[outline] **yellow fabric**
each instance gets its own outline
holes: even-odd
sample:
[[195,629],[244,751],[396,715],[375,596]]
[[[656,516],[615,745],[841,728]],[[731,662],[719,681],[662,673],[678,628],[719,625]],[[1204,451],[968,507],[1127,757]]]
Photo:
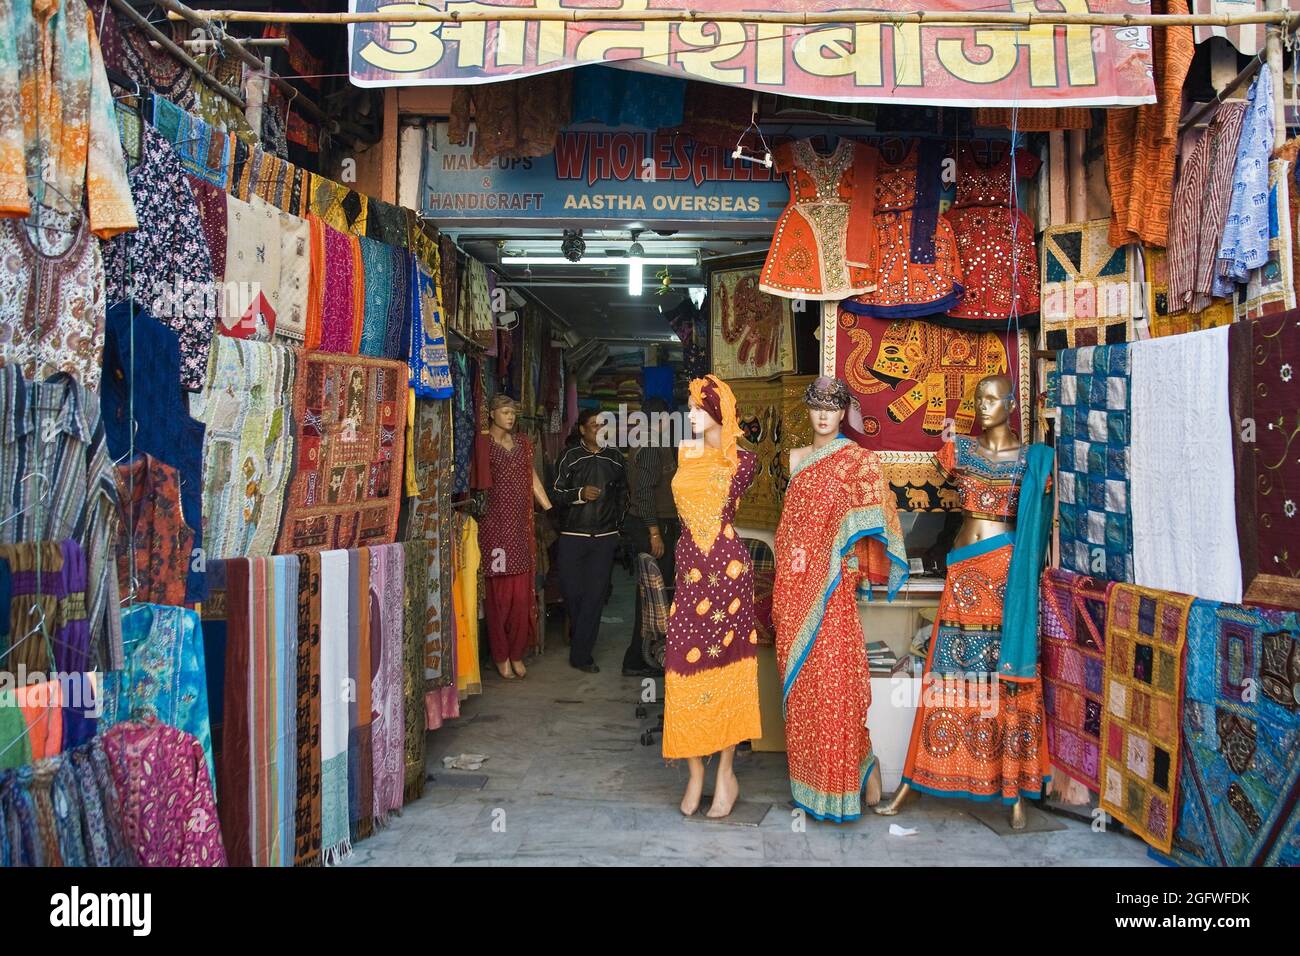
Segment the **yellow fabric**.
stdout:
[[705,669],[688,676],[668,671],[665,675],[665,699],[672,710],[672,718],[664,722],[663,755],[669,759],[707,756],[744,741],[762,737],[762,730],[757,687],[758,660],[752,656],[723,667]]
[[468,517],[464,523],[459,550],[460,560],[456,566],[453,587],[453,601],[457,624],[457,652],[456,665],[458,690],[462,698],[482,693],[479,659],[478,609],[478,572],[480,561],[477,521]]
[[406,442],[408,453],[405,457],[404,466],[404,472],[405,494],[409,497],[416,497],[420,495],[420,490],[416,473],[415,452],[416,447],[415,436],[416,397],[413,389],[409,389],[407,405]]
[[703,554],[709,554],[721,530],[722,512],[728,501],[730,487],[737,465],[726,460],[724,450],[705,445],[683,443],[679,448],[679,464],[671,484],[674,499],[682,522],[687,526],[696,545]]

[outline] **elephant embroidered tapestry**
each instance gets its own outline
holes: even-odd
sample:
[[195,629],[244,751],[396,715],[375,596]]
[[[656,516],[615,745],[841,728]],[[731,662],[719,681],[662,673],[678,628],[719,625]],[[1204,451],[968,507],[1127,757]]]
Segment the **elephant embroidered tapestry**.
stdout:
[[763,378],[795,370],[795,348],[793,338],[792,301],[762,292],[758,286],[760,268],[755,266],[711,272],[709,280],[711,368],[714,374],[725,380]]
[[840,308],[834,330],[823,328],[823,335],[834,335],[834,374],[845,381],[861,406],[865,434],[858,441],[878,454],[901,511],[938,511],[961,510],[955,489],[945,484],[934,460],[950,426],[952,436],[978,433],[974,421],[974,389],[985,375],[1002,374],[1013,379],[1017,404],[1009,424],[1027,441],[1033,438],[1022,427],[1022,411],[1029,407],[1030,389],[1028,333],[974,332],[943,327],[918,319],[887,320],[855,315]]

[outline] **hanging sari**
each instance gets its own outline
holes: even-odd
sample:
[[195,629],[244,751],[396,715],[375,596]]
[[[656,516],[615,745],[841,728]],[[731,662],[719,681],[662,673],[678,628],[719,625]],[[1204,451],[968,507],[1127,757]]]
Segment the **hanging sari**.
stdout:
[[860,816],[862,789],[876,761],[866,723],[871,694],[868,660],[855,597],[859,585],[887,584],[890,600],[908,577],[906,554],[894,498],[883,478],[877,455],[840,436],[823,448],[815,449],[793,472],[775,539],[776,569],[773,603],[778,668],[782,677],[791,790],[795,803],[816,818],[842,822]]

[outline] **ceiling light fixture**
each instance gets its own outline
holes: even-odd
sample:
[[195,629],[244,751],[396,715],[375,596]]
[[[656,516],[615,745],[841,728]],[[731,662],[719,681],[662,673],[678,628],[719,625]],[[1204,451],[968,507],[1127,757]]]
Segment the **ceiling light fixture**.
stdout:
[[[621,264],[619,259],[612,257],[593,258],[587,257],[574,261],[561,256],[527,255],[502,256],[501,265],[564,265],[575,264],[608,267]],[[639,259],[643,265],[661,265],[698,266],[700,262],[697,256],[646,256]]]

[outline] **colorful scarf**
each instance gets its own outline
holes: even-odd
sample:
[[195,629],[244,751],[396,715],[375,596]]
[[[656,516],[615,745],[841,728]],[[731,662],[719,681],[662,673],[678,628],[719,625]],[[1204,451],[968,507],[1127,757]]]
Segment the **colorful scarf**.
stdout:
[[321,764],[322,757],[321,648],[322,623],[321,556],[318,552],[301,555],[298,594],[298,642],[296,688],[296,746],[297,752],[294,866],[318,866],[321,862]]
[[153,121],[156,128],[173,146],[187,173],[224,190],[228,187],[230,169],[231,139],[227,134],[217,129],[163,97],[155,93],[153,97]]
[[280,215],[280,244],[278,298],[275,332],[280,337],[301,343],[306,335],[311,285],[311,226],[307,220],[283,211]]
[[441,298],[436,276],[425,269],[418,261],[411,257],[409,315],[411,338],[409,346],[410,383],[417,397],[438,399],[451,398],[454,390],[447,345],[442,323]]
[[372,672],[372,628],[377,629],[378,602],[370,590],[370,548],[348,550],[349,570],[349,677],[355,692],[349,704],[348,773],[349,786],[348,795],[350,833],[353,844],[370,834],[373,812],[373,745],[371,727],[373,719]]
[[1026,467],[1017,506],[1016,537],[1006,586],[999,660],[997,672],[1001,679],[1016,681],[1033,681],[1039,676],[1039,579],[1044,565],[1054,509],[1050,484],[1054,462],[1054,448],[1041,444],[1031,444],[1026,450]]
[[324,258],[323,293],[321,315],[321,336],[319,346],[320,351],[356,354],[353,345],[355,314],[354,284],[356,280],[351,236],[325,224],[323,228]]
[[371,632],[372,659],[377,661],[372,674],[372,711],[375,716],[371,728],[373,755],[373,815],[376,825],[385,824],[389,813],[402,808],[405,779],[405,722],[403,625],[405,554],[402,544],[393,544],[370,548],[370,592],[373,623]]
[[273,554],[294,453],[294,437],[288,428],[290,404],[297,372],[297,354],[285,346],[243,341],[221,336],[214,340],[214,357],[210,360],[207,388],[191,398],[191,413],[206,426],[203,449],[204,487],[202,497],[205,542],[208,560],[238,557],[266,556]]
[[402,693],[405,704],[404,717],[404,800],[408,802],[419,798],[423,792],[426,760],[425,745],[425,724],[423,703],[425,676],[425,639],[433,597],[428,586],[427,563],[431,543],[422,540],[404,542],[403,569],[403,678]]
[[350,854],[348,741],[349,727],[349,623],[351,592],[349,588],[349,553],[341,549],[320,553],[320,769],[320,797],[321,843],[326,864],[339,863]]
[[390,308],[395,286],[405,278],[394,274],[394,261],[390,247],[362,236],[359,240],[364,274],[365,300],[363,314],[363,324],[359,347],[360,354],[376,357],[384,357],[384,347],[387,339]]

